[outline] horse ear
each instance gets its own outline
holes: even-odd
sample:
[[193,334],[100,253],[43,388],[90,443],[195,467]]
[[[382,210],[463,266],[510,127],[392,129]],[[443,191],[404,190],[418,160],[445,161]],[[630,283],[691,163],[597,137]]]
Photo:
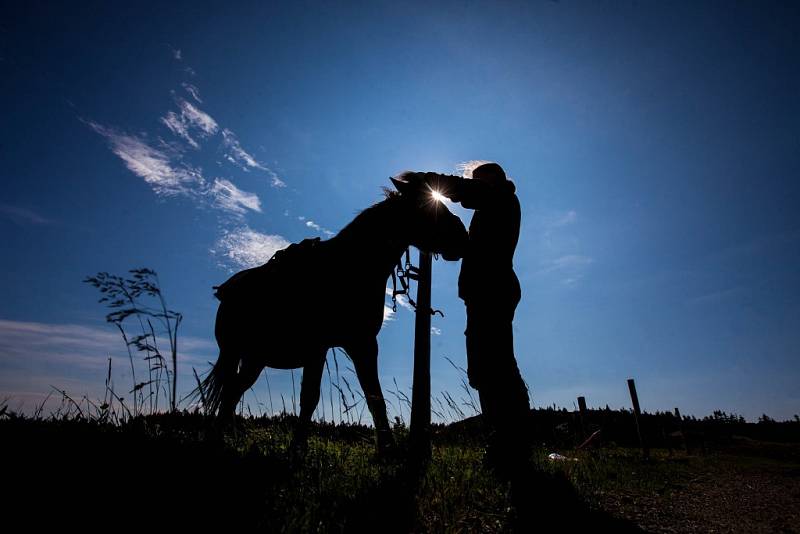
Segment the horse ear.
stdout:
[[392,177],[390,179],[393,184],[399,193],[403,193],[409,191],[410,185],[407,181],[400,180]]

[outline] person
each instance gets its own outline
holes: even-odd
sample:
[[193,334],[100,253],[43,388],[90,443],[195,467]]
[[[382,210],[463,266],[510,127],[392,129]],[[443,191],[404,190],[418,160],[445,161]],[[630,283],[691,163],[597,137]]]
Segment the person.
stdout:
[[466,307],[466,347],[469,384],[478,391],[485,426],[488,431],[487,462],[503,478],[509,479],[528,459],[530,448],[528,421],[530,410],[527,387],[520,374],[513,348],[513,322],[516,308],[521,298],[521,288],[513,267],[513,258],[520,234],[521,209],[515,186],[498,163],[485,163],[474,169],[471,180],[442,174],[432,181],[432,187],[448,198],[474,211],[469,228],[469,239],[458,279],[458,293]]
[[488,438],[485,463],[503,480],[510,484],[510,495],[516,514],[513,525],[518,532],[539,529],[580,530],[606,524],[613,525],[612,531],[627,532],[632,528],[607,518],[593,515],[564,475],[544,472],[531,461],[532,435],[530,428],[530,406],[527,387],[519,371],[513,345],[513,323],[516,309],[521,299],[521,288],[513,266],[513,258],[520,234],[521,210],[515,186],[498,163],[485,163],[472,170],[472,179],[427,172],[425,179],[434,191],[474,211],[469,227],[469,238],[458,279],[458,293],[466,307],[466,346],[469,383],[478,393]]

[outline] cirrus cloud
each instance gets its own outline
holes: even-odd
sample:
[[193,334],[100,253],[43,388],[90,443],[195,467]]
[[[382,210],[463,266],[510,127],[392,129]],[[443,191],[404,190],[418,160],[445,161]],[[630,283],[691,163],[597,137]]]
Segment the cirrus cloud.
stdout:
[[127,134],[91,121],[87,121],[88,125],[96,132],[106,138],[113,153],[119,157],[130,171],[142,178],[149,184],[156,194],[169,196],[181,194],[191,194],[194,189],[204,186],[205,182],[199,171],[185,164],[174,165],[166,152],[153,147],[142,138],[137,136]]
[[[231,129],[220,126],[216,119],[198,106],[202,103],[198,87],[185,81],[181,86],[187,94],[185,98],[172,91],[176,109],[169,110],[157,119],[175,139],[165,141],[155,133],[130,133],[92,121],[84,120],[87,125],[106,140],[112,152],[122,160],[127,169],[144,180],[158,196],[185,196],[201,206],[212,206],[230,217],[219,219],[225,228],[211,250],[230,267],[249,267],[267,261],[275,251],[290,244],[282,236],[256,233],[246,225],[230,229],[229,224],[241,225],[247,212],[262,213],[262,202],[258,194],[242,190],[229,175],[206,180],[199,162],[222,153],[223,161],[217,160],[217,166],[226,162],[245,172],[258,171],[268,174],[270,187],[282,188],[287,185],[275,172],[245,149],[237,136]],[[332,235],[329,231],[310,220],[307,227]],[[207,149],[214,140],[216,145],[212,152]]]
[[236,214],[243,214],[249,209],[257,212],[261,212],[261,205],[259,197],[255,194],[246,192],[241,190],[228,180],[217,177],[209,189],[209,193],[214,199],[215,204],[223,209]]
[[212,253],[223,259],[225,263],[241,268],[249,268],[264,264],[270,259],[275,252],[289,246],[289,241],[279,235],[264,234],[256,231],[247,226],[244,226],[233,230],[225,230],[212,249]]

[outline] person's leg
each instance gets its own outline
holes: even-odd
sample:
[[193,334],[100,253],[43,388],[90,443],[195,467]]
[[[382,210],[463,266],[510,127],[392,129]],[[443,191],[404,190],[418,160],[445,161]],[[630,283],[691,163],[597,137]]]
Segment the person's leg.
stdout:
[[527,388],[521,376],[513,350],[513,310],[497,305],[476,306],[467,305],[467,344],[470,384],[478,390],[488,442],[486,463],[500,479],[510,483],[511,498],[516,514],[513,526],[516,531],[525,532],[536,530],[579,530],[593,526],[587,507],[564,475],[551,475],[537,468],[530,460],[533,442],[530,427],[530,407]]
[[493,356],[491,362],[488,366],[491,370],[487,375],[487,382],[495,388],[494,394],[500,407],[497,421],[499,425],[510,428],[527,426],[530,408],[527,387],[520,373],[514,352],[513,341],[513,332],[511,318],[509,313],[505,316],[499,316],[492,326],[494,336]]
[[470,386],[477,390],[480,390],[484,375],[483,367],[484,361],[487,357],[488,350],[486,337],[487,335],[483,314],[483,310],[481,306],[467,302],[466,305],[466,328],[465,332],[466,340],[467,368],[468,378]]
[[495,469],[501,477],[506,478],[529,459],[530,445],[528,424],[529,408],[527,389],[522,379],[514,356],[512,323],[514,310],[505,303],[467,303],[467,353],[470,384],[478,390],[488,442],[487,463]]

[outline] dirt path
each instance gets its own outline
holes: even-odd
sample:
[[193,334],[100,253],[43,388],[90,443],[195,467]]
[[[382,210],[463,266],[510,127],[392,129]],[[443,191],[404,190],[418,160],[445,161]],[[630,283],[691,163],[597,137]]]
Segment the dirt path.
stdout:
[[647,531],[662,533],[781,533],[800,532],[800,464],[795,457],[797,450],[780,445],[772,446],[766,443],[763,447],[749,443],[746,447],[701,459],[691,479],[685,482],[670,484],[661,491],[647,494],[629,492],[617,492],[601,497],[602,506],[614,515],[631,520]]

